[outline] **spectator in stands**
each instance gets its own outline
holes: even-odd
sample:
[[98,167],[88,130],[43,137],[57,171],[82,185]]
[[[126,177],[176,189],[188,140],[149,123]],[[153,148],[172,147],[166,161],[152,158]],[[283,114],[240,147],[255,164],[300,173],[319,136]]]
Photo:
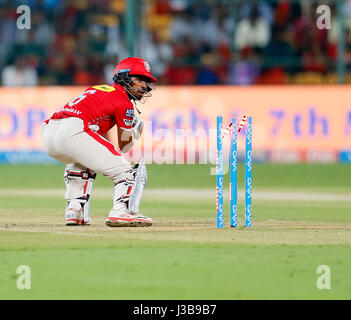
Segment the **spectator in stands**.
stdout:
[[241,49],[239,54],[239,58],[237,62],[231,67],[229,72],[227,84],[242,85],[250,85],[255,83],[256,79],[260,73],[260,68],[257,56],[253,50],[249,47],[244,47],[246,48]]
[[216,48],[218,45],[221,38],[225,37],[216,20],[216,13],[215,11],[210,15],[206,16],[201,19],[201,26],[198,30],[199,38],[198,36],[199,43],[200,41],[203,48],[207,48],[207,51],[211,51],[211,48]]
[[187,9],[189,5],[188,1],[186,0],[169,0],[170,6],[174,11],[182,11]]
[[115,55],[117,56],[110,56],[105,63],[104,70],[104,83],[111,85],[113,85],[114,81],[113,80],[113,76],[117,63],[118,65],[118,62],[129,56],[122,56],[124,55],[119,56]]
[[28,57],[20,56],[15,59],[14,64],[5,67],[2,72],[2,86],[36,86],[38,83],[38,77],[36,69],[28,63]]
[[270,27],[268,22],[260,16],[257,6],[253,6],[249,17],[243,19],[238,23],[235,35],[234,43],[237,50],[240,50],[246,47],[249,47],[255,50],[259,50],[266,46],[270,39]]
[[39,10],[33,12],[32,19],[32,26],[34,30],[33,39],[35,43],[36,44],[45,48],[49,46],[53,41],[55,36],[55,31],[53,25],[48,21],[48,17],[45,16],[45,11]]
[[317,10],[318,4],[312,4],[309,11],[304,13],[302,11],[297,12],[295,21],[292,23],[293,41],[296,50],[301,57],[304,71],[310,71],[323,73],[327,71],[326,55],[328,51],[328,33],[326,29],[318,29],[318,28],[315,22],[318,17],[317,14]]
[[[136,8],[144,14],[159,18],[153,26],[141,22],[141,32],[137,32],[137,36],[142,35],[135,43],[135,53],[151,61],[155,73],[162,84],[203,84],[216,83],[249,84],[258,81],[262,83],[284,83],[285,72],[306,71],[322,72],[335,71],[339,36],[338,21],[333,3],[329,3],[333,13],[331,30],[317,30],[316,25],[316,4],[311,5],[311,1],[264,0],[250,1],[207,1],[195,2],[187,0],[146,1],[136,1]],[[26,63],[36,79],[33,83],[44,85],[70,85],[101,82],[111,83],[111,71],[118,60],[128,56],[126,36],[125,0],[64,1],[60,0],[30,1],[32,12],[32,30],[17,30],[16,25],[16,4],[21,1],[0,0],[0,74],[7,79],[10,72],[20,74],[17,67],[7,65],[14,60],[15,54],[25,55]],[[345,16],[346,38],[346,56],[345,61],[351,65],[351,0],[346,0],[342,10]],[[216,65],[203,65],[202,61],[215,54]],[[285,31],[276,33],[277,27]],[[255,80],[257,73],[261,73],[259,79]],[[16,62],[22,69],[21,62]],[[273,31],[271,40],[271,27]]]
[[16,27],[15,18],[13,14],[11,14],[11,10],[7,8],[0,8],[0,68],[4,67],[8,57],[12,50],[16,36]]
[[239,20],[246,19],[250,17],[251,10],[255,7],[256,7],[260,17],[263,18],[270,26],[273,22],[273,18],[274,20],[273,13],[273,9],[271,4],[266,1],[262,0],[254,2],[243,2],[240,7],[238,16]]
[[171,42],[178,43],[182,41],[186,38],[191,38],[198,43],[199,32],[201,23],[197,17],[192,15],[192,11],[190,9],[185,11],[175,12],[172,22],[170,26],[169,34]]
[[155,31],[151,32],[144,31],[142,39],[142,53],[141,57],[150,63],[153,67],[153,73],[160,83],[162,83],[164,74],[166,71],[166,66],[172,63],[173,57],[173,49],[168,41],[161,41],[159,34]]
[[316,39],[312,39],[312,43],[308,49],[304,51],[302,58],[303,68],[304,71],[311,72],[326,73],[327,71],[327,63],[326,52],[321,50],[321,47]]
[[202,56],[201,65],[197,73],[196,80],[195,84],[202,85],[215,85],[220,83],[219,80],[218,76],[215,69],[218,64],[217,58],[215,53],[209,53]]
[[77,59],[75,66],[76,68],[74,76],[74,82],[76,85],[85,86],[91,85],[94,82],[91,82],[90,77],[90,75],[88,71],[89,70],[87,62],[87,59],[84,57],[79,58],[81,59]]
[[69,64],[65,57],[62,53],[60,53],[49,59],[48,64],[48,66],[45,79],[45,84],[50,85],[73,85],[74,83],[74,76],[72,72],[69,67]]
[[300,63],[298,57],[296,57],[292,47],[288,41],[287,32],[285,28],[278,26],[274,26],[272,29],[272,38],[262,52],[262,68],[264,72],[272,68],[281,68],[285,71],[292,72],[296,70],[300,67]]
[[[337,58],[338,54],[338,42],[340,35],[340,25],[341,21],[338,19],[336,11],[336,4],[330,5],[332,15],[331,20],[331,28],[328,33],[328,55],[331,60],[335,62]],[[344,17],[345,38],[346,50],[348,53],[345,57],[349,57],[347,62],[350,62],[351,40],[351,1],[349,0],[345,2],[343,9]]]
[[315,4],[310,7],[309,12],[303,13],[301,7],[301,5],[295,6],[295,20],[291,22],[291,28],[293,44],[296,51],[301,55],[307,50],[308,50],[311,45],[312,41],[316,41],[316,45],[318,45],[321,51],[327,52],[327,30],[325,29],[322,30],[318,29],[315,22],[317,17],[316,15],[317,5]]

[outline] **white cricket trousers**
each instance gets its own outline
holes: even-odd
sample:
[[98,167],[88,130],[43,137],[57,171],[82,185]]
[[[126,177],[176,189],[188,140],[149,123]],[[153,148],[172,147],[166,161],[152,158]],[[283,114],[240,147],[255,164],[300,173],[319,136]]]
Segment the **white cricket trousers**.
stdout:
[[130,164],[115,148],[111,143],[94,131],[88,128],[84,127],[83,120],[75,117],[60,119],[51,119],[48,124],[44,123],[42,127],[42,136],[44,149],[50,157],[66,164],[75,164],[102,174],[112,179],[115,184],[126,172],[132,168]]

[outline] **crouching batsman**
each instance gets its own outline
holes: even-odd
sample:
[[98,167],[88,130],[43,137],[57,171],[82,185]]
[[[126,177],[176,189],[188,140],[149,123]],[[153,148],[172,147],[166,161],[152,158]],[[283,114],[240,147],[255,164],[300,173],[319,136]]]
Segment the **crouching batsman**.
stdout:
[[[149,64],[141,58],[131,57],[123,60],[117,65],[114,76],[114,85],[99,85],[91,87],[53,114],[51,118],[45,121],[42,128],[43,146],[48,155],[66,164],[64,178],[66,189],[65,197],[67,201],[65,212],[66,225],[85,225],[90,223],[89,213],[92,189],[97,172],[109,177],[114,182],[113,205],[106,220],[106,225],[112,227],[143,227],[152,225],[152,219],[143,215],[138,211],[141,197],[147,178],[146,168],[143,160],[133,167],[122,155],[131,149],[135,140],[140,138],[143,128],[143,120],[134,114],[134,109],[138,110],[135,102],[144,102],[146,98],[151,96],[153,84],[158,80],[152,76]],[[115,125],[117,126],[119,151],[103,136]]]

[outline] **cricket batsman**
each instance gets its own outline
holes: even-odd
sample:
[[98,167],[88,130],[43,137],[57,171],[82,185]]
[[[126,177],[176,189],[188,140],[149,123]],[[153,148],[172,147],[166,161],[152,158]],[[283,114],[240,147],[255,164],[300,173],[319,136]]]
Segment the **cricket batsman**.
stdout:
[[[135,140],[140,138],[143,128],[143,120],[134,113],[135,109],[140,113],[136,105],[137,102],[144,103],[146,98],[151,96],[151,92],[154,88],[153,83],[157,82],[156,78],[152,76],[149,64],[143,59],[136,57],[130,57],[121,61],[117,66],[114,73],[114,85],[99,85],[90,87],[83,93],[62,107],[44,122],[42,129],[43,146],[48,155],[66,164],[64,176],[64,180],[66,187],[65,198],[67,202],[65,213],[66,226],[90,224],[89,214],[92,186],[97,172],[109,177],[114,182],[113,205],[106,220],[106,225],[112,227],[144,227],[152,225],[152,219],[139,213],[139,206],[141,197],[147,178],[146,168],[143,160],[133,167],[122,155],[132,148]],[[115,125],[117,126],[118,143],[119,151],[103,136]]]

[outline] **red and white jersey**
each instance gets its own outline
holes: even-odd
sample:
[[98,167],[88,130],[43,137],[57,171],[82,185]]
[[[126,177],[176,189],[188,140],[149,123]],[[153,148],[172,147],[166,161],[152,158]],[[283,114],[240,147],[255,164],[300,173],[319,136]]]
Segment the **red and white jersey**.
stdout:
[[112,86],[108,85],[101,85],[90,87],[82,94],[72,100],[53,114],[50,119],[46,120],[46,124],[51,119],[59,119],[71,117],[76,117],[82,119],[86,128],[93,125],[97,125],[99,129],[95,130],[98,134],[103,135],[115,125],[120,128],[126,130],[131,130],[132,123],[134,116],[134,107],[132,103],[129,99],[126,91],[121,85],[116,84]]

